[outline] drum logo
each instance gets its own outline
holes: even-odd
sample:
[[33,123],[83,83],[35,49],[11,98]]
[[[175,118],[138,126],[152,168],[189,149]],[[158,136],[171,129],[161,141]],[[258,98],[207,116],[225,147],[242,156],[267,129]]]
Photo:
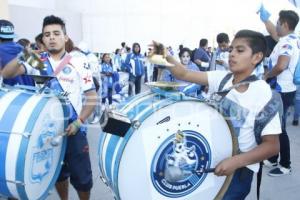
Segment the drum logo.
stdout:
[[43,123],[43,129],[42,129],[37,141],[36,145],[34,148],[34,152],[32,156],[31,171],[31,182],[36,183],[40,183],[46,175],[48,175],[50,171],[53,164],[54,149],[53,148],[49,142],[51,138],[53,138],[57,133],[57,127],[55,123],[51,120],[49,116],[47,115],[44,120]]
[[63,73],[67,75],[71,73],[72,69],[68,66],[65,66],[62,71],[63,71]]
[[211,164],[211,151],[207,141],[200,133],[189,130],[182,131],[179,131],[167,138],[157,150],[153,158],[151,166],[151,179],[154,186],[158,192],[167,197],[176,198],[188,195],[198,188],[205,179],[207,175],[206,173],[195,173],[203,169],[209,168]]

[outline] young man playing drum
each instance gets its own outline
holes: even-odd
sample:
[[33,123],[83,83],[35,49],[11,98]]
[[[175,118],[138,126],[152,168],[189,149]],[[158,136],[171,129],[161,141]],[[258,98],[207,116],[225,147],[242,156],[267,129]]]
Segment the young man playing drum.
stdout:
[[[71,102],[69,124],[65,131],[68,136],[67,148],[63,166],[60,175],[56,184],[56,188],[61,199],[66,200],[68,199],[68,178],[70,177],[71,183],[77,191],[80,199],[85,200],[89,199],[92,186],[92,174],[89,153],[89,148],[86,136],[87,127],[83,124],[93,111],[96,104],[97,96],[92,79],[92,74],[89,68],[87,60],[82,57],[78,57],[75,55],[68,54],[65,49],[65,44],[68,39],[64,21],[60,18],[52,15],[44,18],[42,31],[43,35],[43,41],[48,52],[48,56],[45,62],[47,69],[43,71],[46,75],[56,75],[56,78],[50,81],[49,85],[51,89],[64,93],[68,93],[68,98]],[[31,73],[32,68],[27,68],[20,64],[19,67],[10,67],[3,72],[4,76],[13,76],[26,73]],[[85,97],[85,104],[81,103],[83,98],[82,93]]]
[[[233,179],[223,199],[227,200],[236,199],[245,199],[250,191],[253,174],[259,171],[259,162],[279,152],[279,136],[281,130],[278,107],[274,106],[268,107],[271,101],[279,106],[278,102],[267,83],[263,80],[259,80],[252,76],[254,70],[263,59],[267,48],[264,36],[260,33],[249,30],[241,30],[235,36],[230,47],[229,66],[231,72],[223,71],[197,72],[188,70],[171,56],[166,56],[166,60],[175,67],[167,67],[175,77],[179,79],[204,85],[208,85],[210,94],[217,92],[221,90],[223,95],[220,100],[216,100],[219,109],[227,114],[233,125],[238,141],[240,153],[239,154],[221,161],[215,168],[215,175],[220,176],[226,176],[234,173]],[[154,42],[153,47],[153,54],[164,54],[165,51],[162,45]],[[264,110],[273,111],[274,114],[267,117],[256,117]],[[261,121],[256,127],[256,121]]]

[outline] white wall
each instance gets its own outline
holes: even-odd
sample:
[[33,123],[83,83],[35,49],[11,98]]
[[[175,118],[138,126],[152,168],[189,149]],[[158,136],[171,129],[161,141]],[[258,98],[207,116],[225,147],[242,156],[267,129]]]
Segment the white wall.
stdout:
[[0,19],[9,19],[9,15],[8,4],[7,0],[0,0]]
[[[8,0],[10,5],[10,12],[11,18],[16,25],[17,34],[31,38],[38,33],[41,29],[42,18],[46,15],[52,13],[61,16],[66,19],[68,33],[76,43],[82,40],[87,41],[93,51],[106,52],[111,52],[120,47],[120,43],[124,41],[130,46],[134,42],[139,42],[142,47],[142,52],[146,50],[148,44],[153,40],[158,40],[168,45],[172,45],[175,50],[180,43],[191,48],[197,47],[200,39],[204,37],[208,39],[211,46],[216,46],[215,37],[220,32],[224,32],[228,33],[231,39],[238,30],[246,28],[266,32],[263,25],[260,21],[259,17],[256,13],[262,0],[150,0],[63,0]],[[279,9],[292,8],[288,0],[264,0],[263,2],[273,15],[271,18],[276,23]]]
[[42,31],[42,23],[45,16],[53,14],[59,16],[65,20],[67,28],[67,33],[75,43],[79,43],[83,37],[82,21],[82,17],[80,12],[76,12],[66,7],[56,8],[61,5],[54,0],[9,0],[10,19],[15,26],[15,31],[18,36],[19,37],[15,39],[26,38],[30,39],[30,41],[34,41],[35,36]]

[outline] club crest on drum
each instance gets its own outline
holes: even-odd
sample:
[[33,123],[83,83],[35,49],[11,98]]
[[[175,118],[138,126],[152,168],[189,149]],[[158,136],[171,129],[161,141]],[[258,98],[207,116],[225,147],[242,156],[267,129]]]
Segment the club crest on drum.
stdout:
[[152,183],[158,192],[165,196],[173,198],[181,197],[189,194],[198,188],[205,179],[207,175],[206,173],[195,173],[197,170],[210,167],[211,163],[211,152],[209,144],[203,135],[197,132],[189,130],[180,131],[180,130],[167,138],[160,146],[156,152],[152,161],[151,168],[151,177]]
[[34,152],[32,156],[31,175],[31,182],[36,183],[40,183],[43,179],[49,172],[53,164],[53,155],[54,151],[53,147],[49,144],[49,140],[54,137],[57,133],[57,125],[53,122],[55,121],[51,120],[49,115],[46,115],[46,116],[43,121],[43,125],[42,126],[43,128],[38,138],[36,146],[34,148]]

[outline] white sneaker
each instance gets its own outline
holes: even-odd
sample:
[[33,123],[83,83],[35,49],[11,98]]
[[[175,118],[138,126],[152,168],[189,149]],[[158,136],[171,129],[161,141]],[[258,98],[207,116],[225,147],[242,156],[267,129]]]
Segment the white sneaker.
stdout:
[[277,163],[273,163],[268,160],[264,160],[263,163],[264,166],[268,168],[273,168],[277,166]]
[[287,168],[280,166],[278,167],[277,167],[269,171],[268,175],[273,177],[277,177],[285,175],[290,175],[292,172],[291,168]]

